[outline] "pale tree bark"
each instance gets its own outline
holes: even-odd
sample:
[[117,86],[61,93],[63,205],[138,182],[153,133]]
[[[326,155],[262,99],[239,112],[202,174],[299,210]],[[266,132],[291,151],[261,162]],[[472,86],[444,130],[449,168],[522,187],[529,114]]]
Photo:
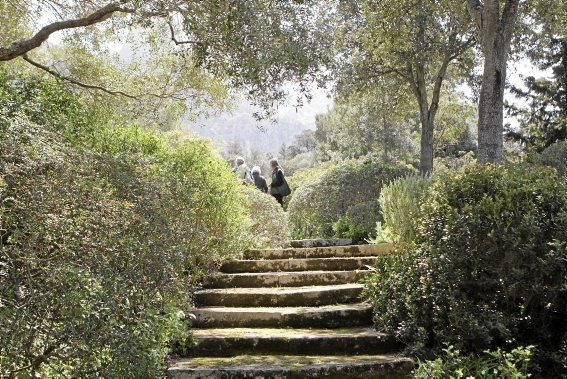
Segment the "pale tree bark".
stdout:
[[[481,48],[485,59],[479,103],[478,132],[478,161],[482,163],[496,163],[502,161],[503,155],[503,119],[504,91],[506,80],[507,61],[510,49],[511,42],[518,16],[518,10],[519,0],[485,0],[484,4],[477,0],[467,0],[467,7],[478,28]],[[501,2],[504,2],[504,8],[501,7]]]

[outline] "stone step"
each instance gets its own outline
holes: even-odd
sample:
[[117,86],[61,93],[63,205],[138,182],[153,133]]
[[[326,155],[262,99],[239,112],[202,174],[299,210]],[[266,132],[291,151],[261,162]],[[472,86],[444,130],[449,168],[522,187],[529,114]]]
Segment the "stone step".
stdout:
[[376,257],[344,257],[340,258],[315,258],[293,259],[255,260],[234,260],[225,262],[221,266],[220,271],[224,273],[239,273],[289,271],[289,272],[302,271],[322,270],[329,271],[358,270],[369,266],[373,266],[376,260]]
[[196,344],[188,349],[190,356],[233,356],[241,354],[258,354],[325,355],[329,354],[342,355],[377,354],[397,352],[401,346],[390,336],[376,331],[371,328],[312,329],[279,329],[257,328],[228,328],[224,329],[193,329],[193,335]]
[[227,358],[196,358],[180,360],[174,363],[168,370],[168,379],[191,379],[248,378],[270,378],[293,379],[307,378],[376,379],[400,379],[411,378],[411,372],[414,367],[414,363],[411,359],[394,355],[327,356],[312,356],[282,355],[270,356],[262,355],[256,356],[245,355]]
[[343,284],[341,285],[296,287],[262,288],[246,288],[212,289],[200,290],[195,293],[195,301],[197,305],[202,306],[256,307],[260,307],[311,306],[315,306],[357,302],[363,288],[363,284]]
[[315,307],[278,307],[274,308],[264,307],[247,308],[219,307],[198,308],[191,311],[197,318],[191,325],[198,328],[256,327],[284,327],[305,328],[309,327],[330,328],[361,326],[368,326],[372,324],[371,305],[363,303],[357,304],[346,304]]
[[204,288],[257,287],[286,287],[301,286],[324,285],[342,284],[358,282],[371,271],[367,270],[354,270],[352,271],[315,271],[281,272],[251,273],[224,274],[220,274],[209,277],[204,283]]
[[349,257],[378,256],[389,253],[393,250],[393,244],[387,243],[379,243],[381,244],[363,245],[341,246],[302,248],[273,249],[253,250],[249,250],[243,256],[248,259],[277,259],[300,258],[320,258],[343,257]]
[[310,239],[294,240],[290,241],[291,247],[296,248],[324,247],[329,246],[344,246],[352,244],[352,239],[346,238],[331,238],[327,239]]

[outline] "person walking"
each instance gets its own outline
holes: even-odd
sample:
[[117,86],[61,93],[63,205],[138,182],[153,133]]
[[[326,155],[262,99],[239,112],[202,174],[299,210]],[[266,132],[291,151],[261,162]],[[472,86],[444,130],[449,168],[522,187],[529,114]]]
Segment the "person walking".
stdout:
[[243,183],[249,182],[248,183],[254,184],[254,181],[251,174],[249,169],[245,162],[244,158],[240,156],[239,156],[235,158],[235,166],[232,170]]
[[254,182],[255,186],[262,191],[262,192],[267,193],[268,189],[267,183],[265,179],[261,174],[261,170],[259,166],[254,166],[252,169],[252,175]]
[[285,178],[284,173],[279,166],[277,159],[271,159],[270,163],[272,170],[272,181],[270,185],[270,193],[278,202],[283,208],[283,198],[291,193],[291,190]]

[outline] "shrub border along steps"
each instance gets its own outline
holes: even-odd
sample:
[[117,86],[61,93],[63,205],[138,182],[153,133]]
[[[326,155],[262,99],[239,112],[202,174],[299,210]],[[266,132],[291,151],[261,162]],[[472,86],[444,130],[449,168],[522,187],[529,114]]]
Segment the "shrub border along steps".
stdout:
[[364,285],[357,283],[369,271],[369,267],[382,255],[392,250],[389,244],[373,245],[310,247],[251,251],[246,254],[249,259],[230,261],[222,265],[220,272],[205,283],[206,288],[196,292],[195,301],[198,307],[194,311],[194,331],[195,345],[187,347],[190,358],[179,359],[168,369],[168,378],[251,378],[255,377],[278,378],[323,377],[362,378],[407,378],[413,367],[413,360],[397,356],[402,346],[390,337],[373,329],[370,304],[360,303],[360,294]]

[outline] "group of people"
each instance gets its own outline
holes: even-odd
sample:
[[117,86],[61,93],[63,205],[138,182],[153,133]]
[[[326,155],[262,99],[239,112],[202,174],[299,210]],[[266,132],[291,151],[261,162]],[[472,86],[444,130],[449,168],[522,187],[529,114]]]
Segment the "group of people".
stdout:
[[233,168],[233,172],[245,183],[247,182],[254,185],[259,189],[265,193],[270,193],[278,202],[283,208],[283,198],[291,193],[291,190],[285,178],[283,170],[280,167],[277,159],[270,159],[270,165],[272,169],[271,178],[271,182],[268,186],[266,179],[261,174],[261,170],[259,166],[255,166],[250,170],[243,157],[240,156],[235,158],[235,165]]

